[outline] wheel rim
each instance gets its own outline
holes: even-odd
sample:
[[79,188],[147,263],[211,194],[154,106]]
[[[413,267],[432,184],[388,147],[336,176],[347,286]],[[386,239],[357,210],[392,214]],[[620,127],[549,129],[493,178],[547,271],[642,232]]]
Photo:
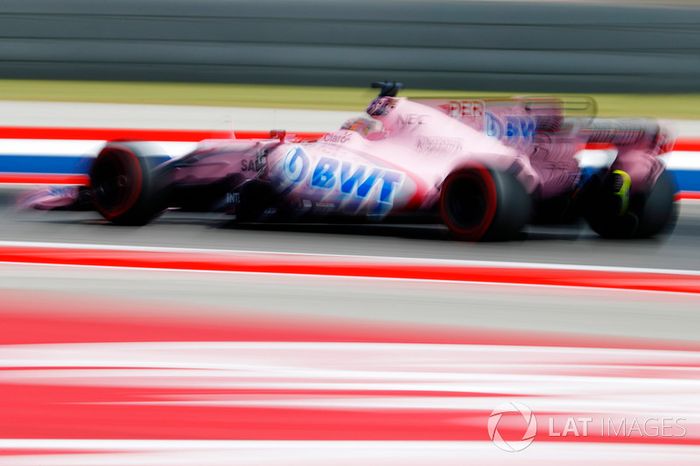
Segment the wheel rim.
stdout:
[[131,151],[112,150],[101,153],[92,169],[91,183],[96,206],[98,211],[107,219],[112,219],[121,215],[131,209],[138,199],[142,186],[142,177],[138,159]]
[[467,239],[478,240],[486,234],[495,216],[497,199],[495,184],[488,170],[479,168],[465,171],[451,175],[446,179],[442,197],[441,206],[444,220],[450,230]]

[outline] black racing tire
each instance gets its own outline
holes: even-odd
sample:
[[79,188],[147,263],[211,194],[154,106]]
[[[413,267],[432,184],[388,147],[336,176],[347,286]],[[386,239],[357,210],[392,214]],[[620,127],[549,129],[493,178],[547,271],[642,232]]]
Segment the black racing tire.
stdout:
[[442,184],[439,204],[441,217],[453,236],[458,239],[468,241],[502,241],[515,239],[530,220],[532,209],[532,199],[520,182],[512,174],[488,169],[483,167],[471,167],[452,172]]
[[90,169],[90,186],[94,207],[105,219],[116,225],[142,226],[148,223],[160,214],[165,208],[162,193],[157,185],[149,159],[145,155],[144,147],[139,143],[127,142],[108,143],[101,151]]
[[568,192],[551,198],[541,199],[534,202],[532,224],[543,225],[572,225],[580,222],[580,217],[575,200],[575,192]]
[[236,222],[242,223],[251,222],[255,222],[261,219],[268,208],[275,207],[277,196],[270,184],[259,180],[251,180],[242,184],[238,190],[239,198],[239,202],[236,211]]
[[593,231],[603,238],[618,239],[648,238],[671,232],[675,226],[678,215],[678,205],[676,201],[677,187],[673,176],[665,170],[660,175],[652,187],[646,192],[636,193],[629,198],[629,205],[625,212],[621,214],[621,207],[619,198],[614,194],[614,187],[619,181],[614,177],[618,176],[605,169],[591,177],[584,188],[583,193],[583,211],[584,217]]

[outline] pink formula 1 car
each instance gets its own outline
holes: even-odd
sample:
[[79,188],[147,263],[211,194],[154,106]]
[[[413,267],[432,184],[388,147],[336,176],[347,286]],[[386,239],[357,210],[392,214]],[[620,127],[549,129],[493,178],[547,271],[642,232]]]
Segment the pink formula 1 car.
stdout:
[[[399,83],[375,83],[382,91],[362,115],[316,141],[297,141],[281,132],[265,140],[205,140],[189,155],[153,166],[153,156],[164,154],[150,143],[118,141],[106,143],[91,168],[91,187],[32,197],[35,208],[61,207],[87,199],[104,218],[116,224],[143,225],[168,208],[229,212],[240,221],[364,220],[393,221],[414,218],[444,223],[456,238],[475,241],[513,238],[530,222],[563,222],[583,216],[600,236],[624,238],[652,236],[674,226],[676,185],[659,158],[669,141],[656,123],[645,121],[593,119],[591,101],[582,106],[552,98],[466,99],[410,99],[398,97]],[[582,172],[575,155],[589,143],[603,143],[617,154],[610,164],[588,177]],[[584,116],[571,113],[585,108]]]

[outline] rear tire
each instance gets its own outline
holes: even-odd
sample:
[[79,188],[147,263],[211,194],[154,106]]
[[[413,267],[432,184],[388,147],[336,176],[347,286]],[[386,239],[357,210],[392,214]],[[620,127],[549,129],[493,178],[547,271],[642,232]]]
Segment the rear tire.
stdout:
[[614,192],[616,181],[615,176],[620,176],[605,171],[593,176],[584,189],[584,216],[592,229],[603,238],[620,239],[647,238],[672,231],[675,225],[678,214],[678,208],[675,198],[677,187],[673,176],[664,170],[651,188],[646,192],[633,194],[629,200],[629,205],[621,215],[621,202]]
[[90,185],[95,209],[106,219],[115,224],[122,225],[145,225],[162,212],[165,206],[162,200],[162,193],[155,184],[148,158],[144,154],[141,145],[137,143],[120,142],[107,144],[102,150],[93,164],[90,173]]
[[480,167],[472,167],[454,172],[447,177],[442,186],[440,201],[440,211],[443,221],[456,238],[468,241],[498,241],[515,239],[531,218],[532,202],[531,198],[522,185],[513,175]]

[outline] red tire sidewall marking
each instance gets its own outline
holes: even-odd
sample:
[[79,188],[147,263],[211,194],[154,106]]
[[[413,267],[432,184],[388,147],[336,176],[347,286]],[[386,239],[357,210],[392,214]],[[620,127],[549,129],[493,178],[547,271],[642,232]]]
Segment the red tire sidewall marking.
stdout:
[[121,146],[113,146],[106,149],[109,151],[126,155],[127,169],[127,173],[131,167],[134,174],[135,187],[124,202],[120,205],[110,210],[106,210],[97,205],[98,210],[107,220],[111,220],[124,214],[135,205],[142,191],[143,183],[143,176],[141,166],[139,159],[131,149]]
[[[450,230],[461,236],[476,240],[483,237],[492,223],[496,214],[498,198],[496,184],[490,171],[482,166],[473,166],[456,171],[449,175],[444,181],[440,199],[440,209],[443,220]],[[473,228],[464,228],[455,223],[448,213],[447,202],[447,193],[451,184],[458,180],[464,178],[474,180],[481,186],[486,202],[486,210],[481,222]]]

